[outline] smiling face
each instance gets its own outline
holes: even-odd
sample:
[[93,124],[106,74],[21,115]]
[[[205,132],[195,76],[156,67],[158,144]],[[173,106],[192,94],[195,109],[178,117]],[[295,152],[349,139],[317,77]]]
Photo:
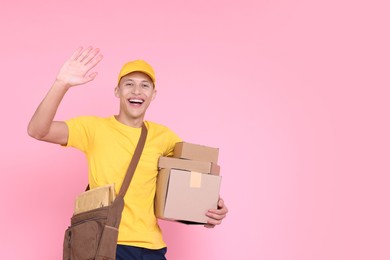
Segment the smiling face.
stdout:
[[120,109],[119,114],[116,118],[122,123],[130,126],[137,127],[141,127],[144,119],[145,113],[151,102],[155,98],[156,92],[152,81],[149,76],[141,72],[133,72],[128,74],[121,78],[119,85],[115,89],[115,96],[120,99]]

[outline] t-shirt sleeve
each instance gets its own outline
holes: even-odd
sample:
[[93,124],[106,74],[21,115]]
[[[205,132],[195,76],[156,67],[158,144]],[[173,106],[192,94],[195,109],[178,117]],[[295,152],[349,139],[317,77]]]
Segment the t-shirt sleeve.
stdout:
[[65,122],[67,125],[69,130],[68,141],[66,147],[73,147],[82,151],[86,152],[93,140],[96,127],[96,123],[93,117],[81,116],[83,117],[78,117],[67,120]]
[[166,149],[164,156],[173,156],[174,148],[177,142],[182,142],[182,139],[176,134],[172,131],[169,130],[168,137],[166,140],[167,140],[167,144]]

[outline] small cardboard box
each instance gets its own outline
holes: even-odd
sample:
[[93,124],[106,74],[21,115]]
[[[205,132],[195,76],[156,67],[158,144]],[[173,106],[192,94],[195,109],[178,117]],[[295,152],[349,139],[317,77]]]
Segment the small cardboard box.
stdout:
[[157,180],[157,188],[155,200],[155,213],[157,217],[161,219],[181,221],[194,224],[202,224],[207,223],[208,218],[205,214],[208,210],[217,207],[219,196],[221,180],[221,176],[212,175],[174,169],[160,169]]
[[220,171],[220,166],[214,163],[210,162],[195,161],[193,160],[181,159],[169,157],[159,157],[158,168],[178,169],[190,171],[194,171],[207,174],[219,175]]
[[173,157],[176,158],[187,159],[199,161],[212,162],[216,164],[218,163],[218,159],[219,149],[206,146],[184,142],[180,142],[175,144],[174,153]]

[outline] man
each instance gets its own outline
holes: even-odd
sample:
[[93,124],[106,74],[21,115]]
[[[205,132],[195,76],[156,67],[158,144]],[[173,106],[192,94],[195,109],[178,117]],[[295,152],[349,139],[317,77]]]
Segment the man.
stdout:
[[[104,58],[99,50],[91,47],[85,48],[80,47],[62,66],[54,83],[32,117],[28,127],[29,135],[39,140],[76,148],[84,152],[87,156],[89,168],[89,186],[93,188],[112,183],[116,184],[116,192],[118,192],[124,177],[133,152],[138,141],[147,108],[156,96],[155,75],[151,66],[144,61],[140,60],[130,62],[124,65],[119,75],[118,84],[115,89],[115,96],[120,100],[119,114],[106,118],[87,116],[74,118],[63,122],[53,120],[63,97],[70,88],[92,81],[97,76],[96,72],[89,72]],[[166,247],[153,210],[153,203],[156,187],[157,165],[159,156],[168,156],[173,154],[174,145],[181,140],[178,136],[166,127],[149,121],[145,121],[148,131],[148,135],[143,153],[128,191],[125,197],[125,207],[122,214],[122,219],[119,229],[117,252],[117,259],[165,259]],[[205,214],[210,218],[206,227],[213,227],[221,223],[228,211],[221,198],[218,203],[218,209],[211,209]]]

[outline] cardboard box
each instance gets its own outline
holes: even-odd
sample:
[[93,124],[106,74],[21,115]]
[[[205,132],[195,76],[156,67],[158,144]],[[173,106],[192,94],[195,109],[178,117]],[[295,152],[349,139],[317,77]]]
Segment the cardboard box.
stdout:
[[201,224],[207,223],[208,218],[205,214],[209,209],[217,207],[219,196],[221,180],[221,176],[212,175],[174,169],[160,169],[157,180],[157,188],[155,200],[155,213],[157,217],[161,219],[181,221],[185,221],[186,223]]
[[184,142],[180,142],[175,145],[173,158],[174,157],[175,158],[187,159],[199,161],[212,162],[216,164],[218,163],[218,158],[219,150],[218,148],[214,148],[202,145],[200,145]]
[[169,157],[161,157],[159,158],[158,167],[160,168],[177,169],[190,171],[194,171],[207,174],[219,175],[220,171],[220,166],[214,163],[210,162],[195,161],[193,160],[181,159]]

